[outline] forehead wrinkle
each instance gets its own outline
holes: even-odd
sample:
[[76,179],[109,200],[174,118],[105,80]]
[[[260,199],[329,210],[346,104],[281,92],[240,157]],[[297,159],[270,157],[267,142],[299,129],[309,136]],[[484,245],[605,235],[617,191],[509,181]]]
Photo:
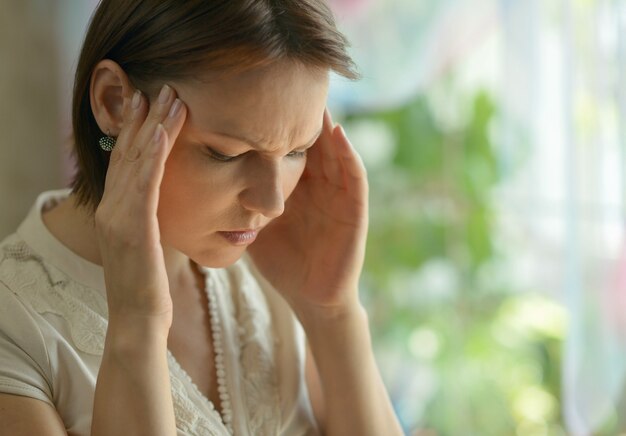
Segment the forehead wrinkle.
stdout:
[[[273,149],[268,146],[272,141],[262,137],[252,137],[251,135],[238,133],[231,133],[240,130],[235,128],[229,129],[231,125],[224,123],[220,128],[216,129],[211,129],[209,130],[211,134],[221,136],[247,144],[250,147],[259,151],[270,152],[277,151],[280,147]],[[323,125],[309,141],[294,148],[301,148],[311,146],[321,134],[323,127]],[[224,128],[224,124],[225,124],[226,128]]]
[[[216,134],[222,136],[228,137],[233,139],[238,140],[247,144],[252,148],[256,149],[260,151],[273,152],[274,150],[268,147],[264,149],[261,145],[263,144],[267,144],[271,141],[254,141],[239,135],[234,135],[218,132],[213,132]],[[310,140],[303,144],[293,148],[297,149],[307,147],[313,144],[317,139],[321,135],[323,127],[321,127]],[[279,147],[275,150],[278,151]]]
[[242,130],[235,125],[225,120],[220,120],[212,125],[211,123],[207,123],[206,125],[199,121],[195,124],[190,118],[189,123],[190,130],[195,136],[204,137],[208,135],[215,135],[225,137],[245,143],[254,148],[258,148],[260,144],[267,142],[264,138],[237,133],[228,133],[231,132],[238,132]]
[[261,138],[257,138],[253,139],[241,134],[229,133],[221,131],[212,131],[213,134],[232,139],[245,143],[252,148],[263,149],[262,144],[270,142],[265,139]]

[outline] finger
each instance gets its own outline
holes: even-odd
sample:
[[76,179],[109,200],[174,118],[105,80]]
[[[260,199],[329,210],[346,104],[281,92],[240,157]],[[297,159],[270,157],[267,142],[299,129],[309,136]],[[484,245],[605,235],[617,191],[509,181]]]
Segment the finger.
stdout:
[[123,127],[118,137],[115,149],[119,151],[121,155],[125,154],[134,141],[146,118],[147,107],[146,98],[140,90],[136,90],[132,97],[129,101],[123,115]]
[[[123,152],[120,148],[120,144],[124,142],[119,140],[124,128],[122,126],[122,131],[117,137],[115,146],[110,154],[105,178],[105,182],[103,195],[103,199],[108,196],[115,190],[114,186],[119,178],[119,164],[122,160]],[[123,117],[123,124],[125,124],[125,120],[127,116],[129,104],[127,98],[123,98],[123,107],[122,111]]]
[[[162,89],[156,101],[150,106],[147,114],[148,101],[140,93],[137,99],[133,95],[134,103],[129,111],[125,111],[126,118],[123,129],[118,138],[116,148],[117,155],[113,156],[116,160],[114,174],[116,179],[122,180],[127,186],[140,172],[145,160],[144,157],[155,153],[149,149],[159,146],[152,141],[158,124],[162,123],[169,112],[176,96],[171,87],[166,84]],[[153,159],[148,158],[148,166]],[[144,186],[143,181],[139,181]]]
[[105,193],[107,188],[111,189],[113,184],[120,179],[119,175],[118,164],[123,161],[123,158],[129,145],[134,139],[142,124],[145,119],[145,113],[146,109],[145,98],[140,90],[136,90],[131,98],[124,98],[123,109],[123,117],[122,128],[116,140],[116,145],[110,155],[109,164],[105,185]]
[[150,215],[156,213],[158,205],[159,191],[159,187],[162,180],[168,145],[168,138],[166,130],[162,124],[158,124],[155,130],[150,146],[151,152],[144,157],[145,164],[137,168],[136,175],[136,191],[144,200],[140,202],[139,201],[134,203],[137,208]]
[[321,136],[320,147],[322,162],[322,168],[325,178],[335,184],[341,184],[342,172],[342,168],[335,138],[334,139],[333,132],[335,126],[331,118],[330,112],[327,108],[324,114],[324,126]]
[[321,156],[320,149],[319,138],[314,144],[307,152],[307,157],[304,175],[303,176],[307,178],[316,178],[323,179],[324,177],[322,169]]
[[150,150],[143,161],[138,173],[139,190],[144,191],[150,195],[155,194],[158,198],[158,193],[163,177],[166,162],[186,119],[187,109],[182,100],[176,99],[167,117],[163,123],[158,124],[152,139],[152,143],[149,147]]
[[362,159],[349,140],[342,126],[338,125],[333,132],[333,136],[338,149],[339,157],[343,170],[343,174],[345,175],[344,182],[346,189],[361,194],[366,194],[368,190],[367,171]]
[[324,113],[322,132],[316,141],[313,147],[310,148],[307,154],[307,164],[305,168],[305,172],[308,177],[324,179],[326,177],[326,173],[324,169],[324,146],[323,141],[327,141],[330,137],[332,135],[333,123],[327,108]]
[[125,154],[125,159],[131,162],[138,160],[144,152],[149,152],[148,147],[155,144],[152,140],[158,124],[163,123],[167,116],[176,98],[175,92],[169,85],[165,84],[162,88],[156,100],[150,104],[149,111],[145,120],[136,134],[134,140],[128,142],[128,148]]
[[[116,168],[114,177],[119,180],[120,185],[113,187],[117,183],[111,183],[113,201],[127,204],[132,208],[137,208],[136,215],[156,212],[159,187],[162,179],[165,162],[173,144],[181,129],[186,115],[186,109],[181,101],[177,99],[174,90],[165,84],[156,101],[152,104],[146,117],[147,99],[142,98],[136,107],[136,111],[125,127],[123,133],[118,140],[121,146],[118,168]],[[135,201],[129,198],[135,196]]]

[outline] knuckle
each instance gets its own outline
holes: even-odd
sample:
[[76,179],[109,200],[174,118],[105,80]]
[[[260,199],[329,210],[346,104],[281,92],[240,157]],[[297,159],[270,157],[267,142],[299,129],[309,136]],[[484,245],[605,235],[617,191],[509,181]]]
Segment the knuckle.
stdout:
[[167,109],[167,106],[163,104],[157,102],[151,106],[150,111],[148,118],[154,121],[160,122],[164,117],[166,113]]
[[158,112],[158,110],[154,109],[156,110],[151,110],[151,111],[147,118],[146,122],[150,124],[150,126],[158,124],[162,119],[163,118],[162,114]]
[[141,156],[141,151],[139,147],[134,144],[130,146],[130,147],[126,152],[124,157],[126,161],[130,162],[134,162],[138,160]]

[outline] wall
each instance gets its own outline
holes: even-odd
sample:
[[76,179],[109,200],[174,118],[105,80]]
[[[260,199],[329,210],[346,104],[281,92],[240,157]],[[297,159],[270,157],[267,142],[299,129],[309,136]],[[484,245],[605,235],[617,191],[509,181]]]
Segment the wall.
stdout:
[[59,109],[57,38],[55,27],[58,6],[58,2],[3,1],[0,5],[0,238],[3,238],[14,230],[30,207],[40,191],[59,188],[62,184],[61,167],[61,136],[59,130]]

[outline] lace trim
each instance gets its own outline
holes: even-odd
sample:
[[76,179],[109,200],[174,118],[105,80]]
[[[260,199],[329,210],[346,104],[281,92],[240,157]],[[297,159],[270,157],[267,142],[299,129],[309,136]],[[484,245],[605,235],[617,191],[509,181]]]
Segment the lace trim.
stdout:
[[[181,366],[168,349],[168,362],[170,366],[177,374],[177,377],[170,373],[171,389],[172,395],[174,402],[174,410],[177,429],[181,430],[188,434],[194,435],[223,436],[227,434],[220,417],[212,402],[202,395],[197,386]],[[189,397],[187,389],[181,379],[182,377],[196,392],[196,396],[200,398],[206,407],[210,410],[211,416],[205,416],[204,412]]]
[[[231,321],[237,330],[240,347],[239,360],[241,367],[243,393],[242,400],[246,403],[248,414],[248,429],[252,435],[274,435],[279,433],[280,420],[280,402],[278,393],[276,369],[274,364],[273,331],[269,309],[257,282],[248,270],[236,264],[231,271],[236,276],[225,280],[226,284],[220,288],[220,292],[225,292],[230,288],[235,303],[238,308],[235,319]],[[206,280],[206,290],[209,304],[218,387],[222,408],[222,418],[225,426],[230,434],[234,434],[231,398],[227,387],[222,328],[219,315],[217,298],[215,292],[219,285],[209,270],[205,268]],[[178,369],[201,397],[219,417],[213,403],[203,395],[188,375],[172,357]]]
[[[215,406],[201,391],[185,370],[180,365],[173,354],[168,349],[168,358],[171,366],[191,387],[195,394],[211,412],[214,423],[209,422],[203,415],[201,409],[186,397],[176,402],[185,407],[176,416],[177,421],[185,422],[183,430],[192,432],[199,435],[209,434],[214,435],[206,431],[220,432],[217,435],[233,434],[231,402],[226,383],[226,373],[224,365],[224,353],[222,345],[222,335],[221,326],[214,289],[215,284],[210,274],[205,271],[205,290],[209,299],[210,320],[213,334],[213,343],[217,376],[218,390],[222,404],[222,417],[218,412]],[[177,388],[172,381],[172,391],[175,398],[181,393],[173,391]],[[180,387],[184,389],[181,383]]]
[[269,310],[263,293],[249,269],[239,266],[239,272],[240,276],[239,291],[235,293],[239,310],[237,314],[241,350],[240,359],[243,375],[244,400],[247,405],[250,434],[269,435],[279,434],[279,425],[281,421],[280,404],[277,385],[277,376],[274,363],[274,333]]

